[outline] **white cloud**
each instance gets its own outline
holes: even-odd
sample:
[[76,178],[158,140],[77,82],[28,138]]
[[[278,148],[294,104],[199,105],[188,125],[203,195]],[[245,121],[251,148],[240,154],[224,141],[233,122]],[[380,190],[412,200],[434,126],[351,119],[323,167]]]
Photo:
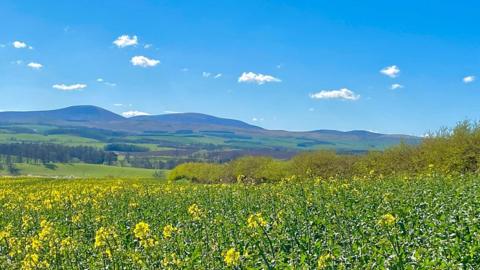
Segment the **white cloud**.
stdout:
[[113,42],[117,47],[122,48],[124,48],[130,46],[134,46],[138,44],[138,37],[135,35],[131,37],[128,35],[123,35],[119,37]]
[[12,44],[13,47],[19,49],[27,48],[29,46],[25,43],[20,41],[14,41]]
[[400,70],[396,65],[391,65],[393,66],[386,67],[381,70],[380,69],[380,74],[381,73],[391,78],[395,78],[399,76]]
[[202,72],[202,77],[206,78],[210,78],[217,79],[223,76],[223,74],[221,73],[214,74],[210,72],[204,72],[206,71]]
[[358,100],[360,97],[360,95],[356,95],[355,93],[350,90],[346,88],[341,88],[343,89],[335,90],[323,90],[319,92],[309,95],[313,99],[337,99],[354,100]]
[[144,56],[135,56],[131,58],[131,61],[132,65],[136,66],[145,67],[143,68],[149,67],[153,67],[159,64],[160,62],[159,60],[151,59]]
[[258,74],[251,72],[243,72],[241,76],[238,78],[238,82],[241,83],[256,83],[259,85],[272,82],[281,82],[281,80],[277,78],[270,75]]
[[167,114],[178,114],[182,112],[167,110],[165,110],[164,113]]
[[111,87],[115,87],[118,85],[115,83],[109,82],[105,82],[104,84]]
[[181,71],[183,72],[187,72],[190,70],[187,68],[182,68]]
[[260,118],[254,117],[252,118],[252,122],[263,122],[264,120],[264,118]]
[[146,49],[148,49],[152,47],[154,45],[150,44],[145,44],[144,47]]
[[122,116],[129,118],[130,117],[140,116],[150,115],[152,114],[144,112],[133,110],[131,111],[124,112],[123,111]]
[[120,107],[124,105],[120,103],[116,103],[112,105],[118,107]]
[[53,88],[64,91],[74,91],[81,90],[87,87],[87,85],[85,84],[74,84],[70,85],[60,84],[56,84],[52,86]]
[[463,78],[463,82],[467,84],[470,83],[474,82],[476,79],[476,77],[474,76],[467,76]]
[[392,84],[391,87],[392,91],[393,90],[404,88],[404,86],[400,84]]
[[114,87],[118,84],[110,82],[106,81],[102,78],[97,78],[96,81],[103,84],[111,87]]
[[38,70],[44,67],[43,66],[43,65],[39,63],[33,62],[29,62],[31,63],[27,64],[27,66],[33,69]]

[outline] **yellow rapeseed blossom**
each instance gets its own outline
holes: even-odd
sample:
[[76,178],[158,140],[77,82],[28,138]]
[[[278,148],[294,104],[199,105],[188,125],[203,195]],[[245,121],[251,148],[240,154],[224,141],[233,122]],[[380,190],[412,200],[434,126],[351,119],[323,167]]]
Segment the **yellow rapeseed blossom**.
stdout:
[[38,235],[39,236],[39,240],[43,241],[49,238],[49,236],[53,234],[54,230],[53,225],[54,224],[46,220],[42,220],[40,224],[41,230]]
[[240,252],[236,251],[235,248],[231,248],[225,253],[224,257],[224,261],[227,265],[228,266],[236,266],[239,264],[240,260]]
[[193,220],[200,220],[200,217],[201,219],[203,213],[202,212],[201,208],[196,204],[194,203],[188,208],[188,212],[191,216]]
[[334,259],[334,256],[329,253],[327,253],[322,255],[318,258],[317,265],[317,269],[325,269],[328,265],[328,263]]
[[163,231],[163,236],[168,239],[169,238],[171,238],[173,234],[177,232],[178,230],[179,229],[175,227],[169,224],[169,225],[164,226]]
[[80,221],[82,216],[80,215],[82,214],[75,214],[77,215],[73,215],[71,218],[71,222],[75,224],[78,224]]
[[396,220],[396,219],[392,214],[388,213],[384,215],[379,219],[378,224],[384,226],[390,226],[395,224]]
[[255,213],[257,214],[252,214],[248,217],[247,222],[247,226],[250,228],[264,227],[268,224],[267,223],[263,218],[261,213]]
[[142,222],[137,223],[134,229],[134,233],[135,237],[141,240],[148,238],[148,237],[150,233],[150,228],[149,224],[146,223],[142,221]]

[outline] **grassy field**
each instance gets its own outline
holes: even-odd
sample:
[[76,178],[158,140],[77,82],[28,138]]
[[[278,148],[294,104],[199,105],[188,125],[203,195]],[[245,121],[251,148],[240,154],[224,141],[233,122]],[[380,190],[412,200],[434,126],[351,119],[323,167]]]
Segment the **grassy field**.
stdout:
[[[14,165],[20,170],[18,174],[25,175],[51,177],[75,177],[79,178],[84,177],[92,177],[96,178],[107,177],[120,177],[143,178],[150,178],[154,177],[155,170],[145,169],[139,168],[123,167],[78,163],[66,164],[56,163],[51,167],[47,167],[43,165],[36,165],[21,163]],[[0,175],[9,175],[6,170],[0,170]]]
[[339,179],[301,181],[293,179],[283,183],[258,185],[210,185],[174,184],[151,180],[58,180],[20,179],[0,180],[0,269],[256,269],[478,269],[480,265],[480,228],[479,218],[480,177],[445,177],[425,176],[417,179],[360,179],[344,181]]

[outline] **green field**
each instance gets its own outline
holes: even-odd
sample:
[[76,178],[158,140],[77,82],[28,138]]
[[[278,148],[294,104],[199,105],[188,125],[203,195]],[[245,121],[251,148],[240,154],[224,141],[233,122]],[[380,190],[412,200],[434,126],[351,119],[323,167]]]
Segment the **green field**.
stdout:
[[[103,177],[120,177],[143,178],[153,178],[154,176],[155,170],[145,169],[140,168],[122,167],[80,163],[66,164],[57,163],[52,166],[36,165],[22,163],[18,163],[14,165],[20,170],[18,174],[32,176],[55,177],[73,177],[77,178],[86,177],[92,177],[96,178]],[[0,170],[0,175],[9,175],[6,170]]]
[[20,179],[0,180],[0,269],[294,269],[478,269],[480,265],[480,231],[478,199],[480,195],[480,180],[478,176],[448,177],[424,176],[419,178],[363,178],[359,180],[330,179],[296,180],[274,184],[252,185],[221,185],[171,184],[156,180],[88,180]]

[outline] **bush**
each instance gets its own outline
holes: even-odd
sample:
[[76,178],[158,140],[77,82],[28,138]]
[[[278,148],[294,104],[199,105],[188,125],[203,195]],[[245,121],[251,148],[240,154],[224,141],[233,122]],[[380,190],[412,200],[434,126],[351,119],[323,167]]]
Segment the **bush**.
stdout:
[[461,174],[478,173],[480,169],[480,127],[479,123],[465,121],[460,123],[453,129],[442,129],[436,133],[425,137],[419,145],[408,145],[403,143],[382,151],[371,152],[363,156],[351,155],[340,155],[332,151],[314,151],[301,153],[286,162],[267,157],[243,157],[226,164],[188,163],[177,167],[169,174],[172,179],[186,178],[193,181],[206,183],[233,182],[237,181],[255,183],[279,181],[287,177],[296,176],[303,178],[317,178],[342,177],[347,178],[355,176],[383,176],[406,175],[411,176],[436,173],[441,174]]

